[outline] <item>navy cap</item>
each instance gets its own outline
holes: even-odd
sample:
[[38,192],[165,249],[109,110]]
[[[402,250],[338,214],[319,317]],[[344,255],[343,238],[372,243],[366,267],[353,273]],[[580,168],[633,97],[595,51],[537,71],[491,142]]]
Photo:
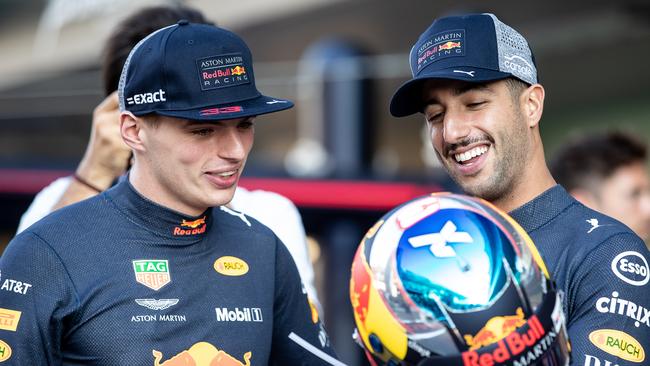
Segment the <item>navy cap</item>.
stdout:
[[121,111],[128,111],[137,116],[154,113],[166,116],[195,120],[218,120],[239,118],[264,114],[291,108],[294,104],[288,100],[264,96],[257,89],[255,85],[252,56],[248,47],[240,37],[229,31],[212,25],[191,23],[181,20],[176,24],[157,30],[138,43],[132,50],[125,63],[120,79],[118,91]]
[[390,113],[396,117],[403,117],[422,111],[423,107],[422,84],[428,79],[449,79],[473,82],[485,82],[514,77],[530,85],[537,83],[537,72],[532,52],[525,38],[515,30],[498,20],[495,15],[488,13],[439,18],[420,36],[410,52],[410,65],[413,78],[401,86],[392,97],[390,104]]

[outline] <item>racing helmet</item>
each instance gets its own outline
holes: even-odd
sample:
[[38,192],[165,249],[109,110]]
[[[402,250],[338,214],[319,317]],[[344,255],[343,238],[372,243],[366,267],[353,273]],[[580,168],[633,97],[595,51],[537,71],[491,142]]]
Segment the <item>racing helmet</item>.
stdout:
[[569,363],[569,346],[560,296],[536,247],[525,231],[509,216],[485,200],[452,193],[434,193],[402,204],[385,215],[370,229],[362,240],[354,258],[351,271],[350,294],[356,326],[354,338],[364,349],[371,364],[404,365],[459,365],[466,366],[493,365],[526,365],[563,366]]

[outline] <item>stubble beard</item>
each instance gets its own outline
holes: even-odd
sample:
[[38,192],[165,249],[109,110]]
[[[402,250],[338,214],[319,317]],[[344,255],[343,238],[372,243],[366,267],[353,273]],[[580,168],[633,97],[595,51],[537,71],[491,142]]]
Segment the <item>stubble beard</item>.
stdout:
[[491,202],[498,202],[511,197],[521,183],[521,178],[525,168],[529,148],[528,144],[525,121],[519,110],[514,117],[514,122],[510,133],[505,127],[496,137],[495,141],[501,142],[497,144],[493,144],[490,148],[492,156],[493,167],[490,171],[482,170],[477,175],[485,175],[482,179],[478,177],[466,177],[460,174],[454,169],[450,169],[450,165],[455,163],[448,160],[443,160],[437,150],[436,153],[453,180],[461,187],[466,194],[482,198]]

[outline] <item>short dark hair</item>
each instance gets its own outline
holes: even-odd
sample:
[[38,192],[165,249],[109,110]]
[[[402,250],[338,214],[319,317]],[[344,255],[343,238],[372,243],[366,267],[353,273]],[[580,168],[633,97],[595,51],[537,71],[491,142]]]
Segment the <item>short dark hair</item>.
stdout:
[[592,189],[593,184],[608,178],[619,168],[636,163],[645,163],[647,155],[647,148],[645,144],[628,134],[617,131],[613,131],[584,136],[569,142],[556,153],[550,165],[551,172],[557,182],[569,191],[577,188]]
[[513,77],[510,77],[505,79],[506,86],[514,100],[517,100],[523,91],[529,87],[529,84],[526,83],[520,80]]
[[161,28],[175,23],[182,19],[195,23],[214,24],[208,21],[200,11],[184,6],[154,6],[144,8],[121,21],[113,30],[105,44],[102,57],[102,77],[105,96],[118,89],[119,80],[123,66],[132,48],[141,40],[154,31]]

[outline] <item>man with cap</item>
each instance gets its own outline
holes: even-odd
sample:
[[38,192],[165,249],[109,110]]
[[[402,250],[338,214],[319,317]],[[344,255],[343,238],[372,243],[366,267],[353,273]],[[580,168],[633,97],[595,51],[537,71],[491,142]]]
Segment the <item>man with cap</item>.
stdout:
[[250,50],[237,35],[215,26],[182,22],[153,32],[132,50],[121,74],[119,90],[122,137],[134,154],[134,165],[124,180],[98,196],[58,210],[15,237],[0,259],[0,360],[19,365],[267,365],[339,365],[317,312],[309,305],[296,268],[286,248],[269,229],[253,219],[224,206],[232,197],[253,142],[255,116],[291,108],[291,101],[264,96],[256,89]]
[[[488,200],[511,215],[531,236],[563,295],[563,303],[572,350],[572,365],[635,365],[645,360],[645,350],[650,350],[650,296],[648,252],[640,238],[616,220],[587,208],[575,200],[560,186],[556,184],[546,165],[539,127],[543,109],[545,90],[538,82],[535,62],[527,41],[516,31],[500,21],[492,14],[471,14],[437,19],[420,37],[410,52],[410,62],[413,78],[401,86],[393,96],[390,105],[391,115],[401,117],[419,112],[424,115],[436,155],[449,174],[465,192]],[[525,364],[534,364],[535,355],[529,355]]]

